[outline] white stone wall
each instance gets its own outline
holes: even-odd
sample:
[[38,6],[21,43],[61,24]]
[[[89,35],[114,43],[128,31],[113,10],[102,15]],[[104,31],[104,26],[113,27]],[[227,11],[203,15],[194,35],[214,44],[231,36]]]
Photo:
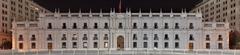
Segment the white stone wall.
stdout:
[[[207,27],[209,28],[204,27],[205,22],[202,22],[201,14],[195,13],[142,13],[143,17],[138,17],[140,13],[126,13],[128,14],[122,13],[94,13],[92,14],[99,15],[108,15],[111,17],[100,17],[96,16],[90,17],[87,16],[83,17],[59,17],[62,15],[68,15],[68,16],[81,14],[82,15],[89,15],[89,13],[68,13],[70,14],[64,13],[48,13],[44,14],[41,14],[39,19],[41,20],[39,21],[31,22],[25,21],[27,22],[14,22],[13,35],[13,49],[19,49],[19,45],[17,44],[21,42],[24,43],[24,48],[19,50],[32,50],[31,47],[31,42],[36,42],[36,49],[48,49],[47,43],[51,42],[52,44],[53,42],[53,49],[63,49],[62,46],[62,42],[66,42],[67,44],[67,48],[64,49],[76,49],[72,47],[72,42],[77,42],[77,49],[84,49],[83,46],[83,42],[88,42],[88,48],[86,49],[107,49],[109,48],[104,48],[104,42],[108,42],[110,44],[108,44],[110,49],[117,49],[117,37],[119,36],[123,36],[124,38],[124,49],[137,49],[143,48],[143,42],[148,42],[148,48],[144,49],[149,49],[154,48],[154,42],[158,42],[158,49],[189,49],[189,43],[193,43],[194,45],[193,49],[206,49],[204,44],[208,41],[205,40],[205,35],[208,34],[211,36],[211,48],[209,49],[219,49],[216,47],[218,47],[217,43],[223,43],[223,49],[228,49],[228,44],[229,32],[230,30],[228,26],[228,23],[218,22],[210,22],[207,24],[213,24],[212,27]],[[218,35],[222,35],[223,39],[222,41],[218,41],[216,40]],[[88,39],[87,41],[83,41],[82,39],[84,34],[87,34]],[[37,23],[38,27],[29,27],[28,25],[33,23]],[[47,41],[48,34],[52,34],[52,41]],[[67,40],[68,41],[65,41],[61,40],[63,34],[66,34]],[[71,39],[75,33],[78,38],[79,39],[74,41],[72,40]],[[30,39],[32,35],[36,35],[36,41],[31,41]],[[224,26],[220,28],[213,26],[216,24],[224,24]],[[98,48],[93,48],[93,42],[98,42]],[[22,41],[18,41],[19,35],[23,35],[24,40]],[[164,42],[168,42],[169,44],[169,48],[164,48]],[[67,29],[62,29],[62,23],[66,23],[67,27]],[[87,23],[88,27],[88,29],[83,29],[83,23]],[[159,40],[153,40],[154,34],[158,35]],[[73,23],[77,23],[77,29],[72,29]],[[98,23],[98,29],[93,29],[94,23]],[[164,29],[164,23],[168,23],[169,29]],[[103,40],[105,34],[109,34],[108,35],[109,40]],[[48,25],[48,23],[52,23],[52,29],[47,29]],[[133,34],[137,34],[137,36],[138,40],[133,40]],[[106,23],[108,23],[109,29],[104,29],[105,22]],[[123,29],[118,29],[119,23],[122,23],[123,27]],[[191,23],[193,23],[194,29],[189,29],[190,22]],[[93,40],[94,34],[97,34],[98,38],[98,40]],[[164,40],[165,33],[166,34],[168,34],[169,40]],[[137,23],[137,29],[133,29],[133,23]],[[154,23],[158,23],[158,29],[154,29]],[[144,34],[147,34],[148,40],[143,40]],[[175,40],[175,34],[178,34],[180,40]],[[189,40],[190,34],[192,34],[194,39],[193,41]],[[133,48],[133,42],[137,42],[137,48]],[[179,48],[175,48],[175,42],[179,42]],[[24,28],[16,26],[19,24],[25,24]],[[179,29],[175,29],[175,23],[178,23],[179,27]],[[143,28],[145,22],[146,23],[147,23],[148,28],[146,29]],[[160,17],[164,15],[170,15],[170,17]],[[157,16],[159,14],[163,14],[159,16]],[[176,17],[174,15],[180,15]],[[151,16],[151,15],[154,17],[148,17]]]

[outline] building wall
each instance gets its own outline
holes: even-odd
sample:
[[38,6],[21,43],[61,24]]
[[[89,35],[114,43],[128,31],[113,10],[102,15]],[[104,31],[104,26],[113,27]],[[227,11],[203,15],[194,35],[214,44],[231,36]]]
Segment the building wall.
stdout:
[[50,11],[40,6],[31,0],[1,0],[0,3],[1,8],[0,9],[1,10],[0,15],[1,16],[0,19],[0,33],[5,34],[6,34],[10,35],[11,33],[12,23],[14,21],[25,21],[27,20],[32,21],[36,21],[39,16],[39,13],[51,12]]
[[239,0],[210,0],[203,2],[199,4],[189,12],[194,12],[201,11],[201,12],[203,15],[204,21],[208,21],[223,22],[229,22],[230,24],[230,28],[236,30],[234,31],[238,31],[239,33],[240,29],[239,27],[240,27],[239,17],[240,13],[239,12],[240,10],[238,9],[240,6]]
[[[219,49],[217,43],[222,43],[222,49],[229,49],[228,46],[229,31],[230,31],[228,23],[220,22],[202,22],[201,14],[197,13],[129,13],[131,12],[123,13],[113,13],[115,12],[107,13],[60,13],[54,12],[56,13],[46,13],[40,15],[39,21],[14,22],[13,29],[13,49],[24,50],[33,50],[48,49],[47,43],[53,43],[53,49],[76,49],[72,47],[72,42],[77,42],[77,49],[115,49],[119,48],[117,46],[118,42],[117,41],[119,36],[124,36],[124,49],[153,49],[154,48],[154,42],[158,43],[158,49],[189,49],[189,43],[193,43],[193,49],[206,49],[205,44],[210,41],[210,49]],[[62,42],[67,42],[67,48],[62,48]],[[31,44],[32,42],[36,43],[36,48],[34,49],[31,48]],[[36,36],[36,41],[29,40],[32,38],[32,34]],[[211,40],[207,41],[205,37],[208,33]],[[84,23],[87,23],[88,29],[83,29]],[[109,27],[108,29],[104,29],[105,23],[108,23]],[[66,34],[67,40],[61,40],[64,34]],[[84,34],[87,34],[88,40],[83,40]],[[94,48],[94,42],[97,42],[99,44],[97,48]],[[104,35],[107,34],[109,39],[104,41]],[[23,43],[24,48],[19,48],[19,43]],[[47,40],[49,33],[52,37],[52,40]],[[104,48],[104,42],[108,42],[108,47]],[[175,48],[175,44],[177,41],[179,44],[179,48]],[[97,34],[98,40],[93,40],[95,34]],[[83,48],[84,45],[83,42],[87,42],[87,48]],[[19,36],[22,34],[23,40],[19,41]],[[74,22],[77,24],[77,28],[73,29]],[[165,23],[168,23],[169,28],[165,29]],[[216,40],[220,37],[217,36],[220,34],[223,40]],[[94,28],[95,23],[99,24],[97,29]],[[137,28],[133,29],[134,23],[137,23]],[[79,40],[72,40],[73,36],[77,37]],[[63,29],[63,23],[66,23],[66,29]],[[154,40],[155,34],[156,34],[159,40]],[[137,42],[137,47],[135,48],[133,42]],[[168,44],[168,48],[164,47],[166,41]],[[53,28],[48,29],[50,22]],[[190,23],[193,23],[193,29],[190,28]],[[136,34],[137,40],[133,39],[134,34]],[[122,23],[123,28],[119,28],[120,24],[118,23]],[[174,40],[178,34],[179,40]],[[180,28],[175,28],[177,22],[179,27]],[[166,33],[168,36],[168,40],[165,39]],[[156,22],[158,28],[154,28]],[[190,40],[190,36],[192,36],[194,40]],[[144,40],[144,36],[148,38],[148,40]],[[147,28],[144,28],[145,23],[147,24]],[[144,48],[144,45],[148,47]],[[142,43],[147,42],[147,44]]]

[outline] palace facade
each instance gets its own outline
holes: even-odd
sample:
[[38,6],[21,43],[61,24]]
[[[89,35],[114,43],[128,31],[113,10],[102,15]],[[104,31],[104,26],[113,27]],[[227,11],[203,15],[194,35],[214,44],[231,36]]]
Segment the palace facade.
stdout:
[[40,14],[39,21],[22,21],[14,22],[12,31],[13,39],[13,49],[18,50],[29,50],[52,49],[114,49],[130,50],[133,49],[229,49],[229,31],[230,33],[229,23],[223,22],[202,22],[202,15],[200,12],[192,13],[187,13],[184,11],[181,13],[161,13],[163,12],[155,13],[150,12],[148,13],[142,13],[141,11],[138,13],[133,13],[130,11],[126,11],[126,13],[117,13],[114,11],[107,13],[98,12],[100,13],[92,13],[90,10],[90,13],[70,13],[72,12],[66,13],[62,13],[58,12],[52,13],[46,13]]

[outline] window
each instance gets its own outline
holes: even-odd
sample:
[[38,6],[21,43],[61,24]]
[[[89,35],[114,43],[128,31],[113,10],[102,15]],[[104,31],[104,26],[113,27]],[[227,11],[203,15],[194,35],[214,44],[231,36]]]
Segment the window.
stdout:
[[73,29],[77,29],[77,23],[73,23]]
[[179,29],[179,24],[177,23],[175,23],[175,29]]
[[98,48],[98,43],[96,42],[94,42],[94,47],[92,48]]
[[52,35],[50,34],[48,34],[47,40],[50,41],[52,41]]
[[98,40],[97,34],[94,34],[93,40]]
[[83,38],[81,39],[85,40],[88,40],[87,35],[88,34],[84,34]]
[[104,48],[107,48],[108,46],[108,42],[104,42]]
[[158,35],[156,34],[154,34],[154,40],[159,40]]
[[87,29],[88,28],[87,23],[84,23],[83,25],[83,29]]
[[33,41],[37,40],[36,39],[35,35],[32,35],[31,40]]
[[137,29],[137,23],[133,23],[133,29]]
[[23,41],[23,35],[19,35],[19,36],[18,40],[21,41]]
[[133,34],[133,40],[137,40],[137,34]]
[[31,43],[31,47],[32,49],[36,49],[36,43]]
[[175,40],[179,40],[179,35],[177,34],[175,34]]
[[206,43],[206,49],[210,49],[210,43]]
[[143,40],[148,40],[147,34],[144,34]]
[[146,42],[144,42],[143,45],[144,48],[147,48],[148,47],[148,43]]
[[193,41],[194,39],[192,34],[190,34],[189,40]]
[[72,48],[77,48],[77,42],[73,42],[72,44]]
[[193,22],[192,24],[191,22],[189,28],[192,29],[194,28]]
[[94,29],[97,29],[98,27],[98,23],[94,23]]
[[123,28],[122,23],[119,23],[119,24],[118,28],[121,29]]
[[169,28],[168,23],[165,23],[164,28],[164,29],[168,29]]
[[223,40],[222,35],[218,35],[218,41],[222,41]]
[[66,23],[63,23],[62,29],[66,29],[67,28]]
[[108,34],[106,34],[105,33],[104,40],[108,40]]
[[222,43],[218,43],[218,49],[223,49],[223,44]]
[[66,48],[66,42],[62,42],[62,48]]
[[169,40],[168,35],[169,34],[165,34],[164,40]]
[[175,42],[175,48],[179,48],[179,42]]
[[165,42],[164,44],[164,48],[169,48],[169,46],[168,42]]
[[210,35],[206,35],[206,41],[210,41]]
[[66,35],[67,34],[63,34],[63,38],[62,36],[61,40],[67,40]]
[[145,29],[149,28],[147,26],[147,22],[146,24],[145,22],[143,28]]
[[72,40],[77,40],[77,35],[75,34],[73,34]]
[[154,29],[158,29],[158,23],[154,23]]
[[23,43],[19,43],[19,49],[23,49]]
[[88,48],[88,46],[87,42],[83,42],[83,48]]
[[133,42],[133,48],[137,48],[137,42]]
[[52,29],[52,24],[50,23],[48,23],[48,27],[46,28],[51,29]]
[[105,23],[104,28],[107,29],[109,28],[108,23]]
[[158,48],[158,42],[154,42],[154,48]]

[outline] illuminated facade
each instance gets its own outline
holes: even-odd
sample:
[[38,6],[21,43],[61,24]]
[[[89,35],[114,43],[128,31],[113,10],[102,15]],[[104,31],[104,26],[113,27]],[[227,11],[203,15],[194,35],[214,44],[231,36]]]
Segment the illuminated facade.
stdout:
[[109,13],[101,13],[103,12],[95,13],[91,13],[91,10],[90,13],[70,13],[72,12],[66,13],[62,13],[58,12],[52,13],[46,13],[40,14],[39,21],[34,21],[14,22],[13,29],[13,49],[18,50],[29,50],[54,49],[112,49],[120,49],[124,50],[139,49],[149,49],[153,48],[162,49],[229,49],[228,45],[229,31],[230,31],[228,23],[222,22],[202,22],[202,17],[201,13],[187,13],[183,11],[182,13],[151,13],[153,12],[147,13],[131,13],[131,11],[126,11],[126,13],[116,13],[114,10]]
[[31,0],[0,0],[0,7],[1,5],[0,12],[1,10],[0,15],[0,44],[1,46],[1,42],[5,40],[9,40],[11,39],[11,35],[12,23],[14,21],[25,21],[27,20],[32,21],[36,21],[37,19],[38,16],[39,18],[39,13],[51,12],[46,9],[40,6]]

